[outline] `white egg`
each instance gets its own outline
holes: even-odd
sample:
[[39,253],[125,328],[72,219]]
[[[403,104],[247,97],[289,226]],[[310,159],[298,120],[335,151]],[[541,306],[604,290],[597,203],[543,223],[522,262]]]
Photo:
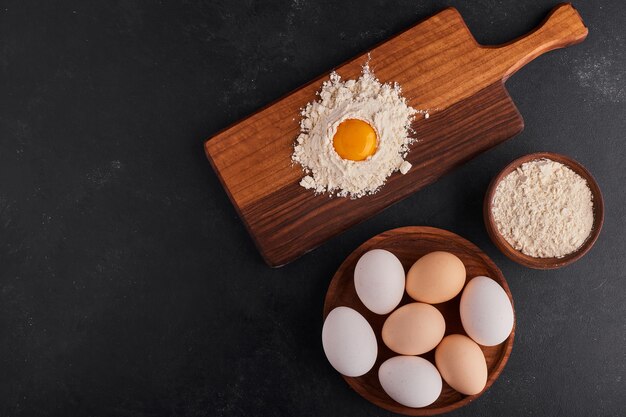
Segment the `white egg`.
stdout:
[[405,406],[415,408],[428,406],[437,400],[442,390],[442,379],[436,367],[426,359],[415,356],[397,356],[389,359],[380,366],[378,374],[380,383],[384,390],[392,399]]
[[483,276],[478,276],[469,281],[464,290],[460,302],[460,315],[463,326],[467,334],[477,343],[484,346],[495,346],[505,341],[510,334],[514,324],[514,314],[511,302],[503,288],[493,279]]
[[371,326],[363,316],[355,310],[348,307],[337,307],[330,312],[326,318],[322,331],[322,338],[323,348],[327,358],[334,368],[343,375],[354,377],[360,376],[368,372],[373,366],[376,360],[378,349],[376,338]]
[[405,282],[405,272],[401,263],[395,255],[386,250],[378,249],[374,249],[369,251],[362,255],[356,265],[354,273],[354,282],[356,291],[359,298],[368,309],[373,312],[381,315],[390,313],[400,302],[404,294]]

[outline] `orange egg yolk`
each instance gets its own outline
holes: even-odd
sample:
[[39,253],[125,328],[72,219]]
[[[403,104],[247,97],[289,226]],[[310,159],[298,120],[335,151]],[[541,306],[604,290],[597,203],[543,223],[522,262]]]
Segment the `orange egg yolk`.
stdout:
[[341,158],[356,161],[362,161],[373,155],[376,151],[377,147],[377,136],[375,131],[371,125],[361,120],[355,119],[347,119],[340,123],[333,138],[333,142],[334,148]]

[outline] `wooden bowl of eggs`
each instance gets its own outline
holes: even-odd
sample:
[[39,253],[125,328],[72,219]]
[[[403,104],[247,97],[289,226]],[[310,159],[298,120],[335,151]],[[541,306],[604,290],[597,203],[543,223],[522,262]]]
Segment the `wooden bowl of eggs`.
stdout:
[[369,401],[387,410],[407,415],[424,416],[448,412],[464,406],[478,397],[493,384],[502,371],[511,353],[515,329],[513,302],[507,282],[499,269],[479,248],[456,234],[436,228],[411,226],[395,229],[377,235],[360,246],[343,262],[332,279],[325,299],[322,338],[324,351],[330,363],[356,392]]

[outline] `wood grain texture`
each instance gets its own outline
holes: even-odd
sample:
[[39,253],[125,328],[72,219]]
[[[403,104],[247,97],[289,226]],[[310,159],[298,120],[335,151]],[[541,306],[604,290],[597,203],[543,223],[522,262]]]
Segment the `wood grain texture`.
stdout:
[[[381,82],[399,82],[411,107],[430,110],[431,118],[414,121],[415,136],[419,141],[411,149],[408,159],[414,166],[407,175],[394,174],[378,194],[356,200],[316,195],[298,185],[303,174],[299,166],[292,164],[291,157],[294,142],[299,130],[300,109],[313,100],[327,74],[315,80],[249,117],[219,133],[205,143],[206,155],[266,261],[270,266],[280,266],[316,247],[328,239],[432,182],[465,161],[518,133],[523,129],[523,121],[503,86],[503,81],[528,62],[544,52],[580,42],[587,34],[586,28],[571,5],[564,4],[557,7],[539,28],[522,38],[498,47],[487,47],[477,44],[456,9],[448,8],[370,51],[370,65]],[[364,54],[336,69],[343,78],[357,78],[369,56]]]
[[[372,370],[360,377],[343,377],[354,390],[369,401],[390,411],[413,416],[427,416],[448,412],[461,407],[476,399],[490,387],[501,373],[511,353],[515,332],[515,323],[511,334],[502,344],[490,347],[480,346],[486,358],[488,370],[488,379],[485,389],[479,394],[467,396],[455,391],[444,381],[441,395],[435,403],[423,408],[412,408],[401,405],[390,398],[383,390],[378,379],[378,369],[385,360],[397,355],[383,344],[381,333],[384,322],[389,315],[378,315],[368,310],[359,299],[354,286],[353,272],[358,260],[365,252],[374,249],[386,249],[398,257],[406,272],[416,260],[430,252],[439,250],[451,252],[460,258],[466,267],[467,275],[466,283],[473,277],[481,275],[488,276],[500,284],[513,304],[512,296],[506,280],[497,266],[477,247],[463,238],[451,232],[436,228],[411,226],[390,230],[376,236],[365,242],[349,255],[336,272],[329,286],[326,296],[323,313],[324,319],[334,307],[345,306],[353,308],[365,317],[372,326],[378,342],[378,357]],[[466,334],[461,323],[459,309],[460,295],[447,302],[434,305],[444,316],[446,323],[446,334]],[[418,356],[426,358],[434,364],[434,350]],[[406,293],[398,307],[414,301]]]
[[[483,206],[483,214],[486,230],[494,244],[510,259],[522,265],[536,269],[555,269],[563,267],[577,261],[588,252],[595,243],[603,226],[604,218],[604,203],[601,191],[596,181],[586,168],[576,161],[566,156],[549,152],[540,152],[522,156],[508,164],[491,182],[486,193]],[[494,196],[497,186],[501,180],[524,163],[545,158],[564,164],[585,179],[592,193],[594,219],[591,234],[578,250],[560,258],[553,257],[549,258],[535,258],[518,251],[507,242],[498,231],[493,217],[492,206]]]

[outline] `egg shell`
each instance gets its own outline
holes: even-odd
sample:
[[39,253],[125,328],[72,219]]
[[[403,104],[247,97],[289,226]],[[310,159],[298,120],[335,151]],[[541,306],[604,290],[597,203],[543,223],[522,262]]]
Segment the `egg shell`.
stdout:
[[441,393],[442,387],[442,380],[440,375],[435,366],[427,360],[423,358],[414,356],[396,356],[385,361],[380,367],[378,372],[379,380],[384,391],[395,401],[405,406],[417,408],[428,406],[437,400]]
[[502,287],[493,279],[483,276],[478,276],[469,281],[464,290],[460,302],[460,315],[464,330],[477,343],[484,346],[494,346],[504,342],[511,333],[514,323],[514,313],[510,299]]
[[386,320],[382,329],[382,338],[385,344],[393,351],[402,355],[416,355],[425,353],[435,348],[442,339],[445,333],[445,321],[443,316],[436,308],[431,305],[422,303],[411,303],[401,307],[392,313]]
[[452,253],[440,251],[436,251],[423,256],[414,263],[407,274],[406,291],[414,300],[427,303],[434,304],[442,303],[451,299],[458,295],[463,288],[466,278],[466,270],[462,261]]
[[334,309],[327,316],[322,329],[322,342],[324,351],[328,360],[337,371],[346,376],[355,377],[365,374],[374,366],[378,351],[376,337],[372,328],[365,318],[352,308],[342,306]]
[[397,307],[403,297],[405,285],[405,272],[401,263],[395,255],[386,250],[379,249],[375,249],[365,253],[359,260],[356,265],[354,273],[354,283],[357,294],[362,303],[371,311],[379,315],[387,314]]
[[458,334],[453,334],[445,337],[437,347],[435,353],[435,363],[442,377],[452,388],[461,393],[467,395],[474,395],[480,393],[484,388],[486,384],[488,375],[488,371],[485,357],[480,347],[473,340],[466,336]]

